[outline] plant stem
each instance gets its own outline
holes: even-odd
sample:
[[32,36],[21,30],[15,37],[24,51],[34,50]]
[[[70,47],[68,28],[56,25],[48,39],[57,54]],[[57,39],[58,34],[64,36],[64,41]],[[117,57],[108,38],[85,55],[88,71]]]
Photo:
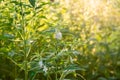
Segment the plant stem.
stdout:
[[28,63],[27,58],[27,50],[26,37],[25,24],[24,13],[22,4],[21,0],[20,1],[21,13],[22,19],[22,23],[21,23],[23,30],[23,35],[24,47],[24,59],[25,71],[25,80],[28,80],[28,72],[27,61]]
[[[58,69],[57,62],[57,58],[55,60],[55,68],[56,66],[55,71],[55,80],[57,80],[57,73]],[[55,45],[56,49],[55,56],[57,57],[58,51],[58,42],[60,41],[56,40],[56,47]]]

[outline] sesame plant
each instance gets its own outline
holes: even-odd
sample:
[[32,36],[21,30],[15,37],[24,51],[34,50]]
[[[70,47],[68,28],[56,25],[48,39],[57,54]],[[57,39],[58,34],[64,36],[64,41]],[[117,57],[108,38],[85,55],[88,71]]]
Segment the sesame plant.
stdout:
[[[33,0],[26,1],[20,0],[13,0],[9,1],[1,1],[2,5],[1,8],[4,8],[8,10],[6,11],[1,10],[2,13],[1,16],[3,18],[7,16],[3,14],[5,13],[10,17],[1,20],[1,22],[3,22],[1,30],[2,35],[1,36],[1,54],[4,58],[2,60],[7,59],[5,60],[10,62],[8,66],[10,65],[13,68],[12,71],[6,68],[7,72],[3,73],[4,77],[2,75],[1,78],[6,79],[10,78],[11,79],[16,79],[33,80],[39,78],[37,79],[51,80],[55,79],[56,80],[63,80],[68,74],[72,73],[76,74],[76,70],[82,69],[78,67],[74,63],[72,59],[72,53],[67,50],[68,49],[66,45],[63,44],[67,43],[62,40],[62,34],[59,27],[63,25],[59,24],[58,23],[60,18],[60,14],[59,12],[54,15],[54,16],[58,17],[58,21],[54,20],[52,21],[55,21],[55,24],[51,24],[49,21],[49,18],[46,17],[50,15],[46,13],[51,13],[46,9],[51,5],[55,6],[55,9],[59,3],[52,4],[51,2],[47,1],[48,2]],[[1,71],[5,72],[3,67],[4,67],[2,64]],[[7,26],[5,22],[2,21],[7,21],[7,19],[9,24]],[[11,72],[11,74],[6,77],[9,72]],[[48,27],[48,26],[54,26],[49,28]],[[59,26],[57,27],[55,29],[55,26]],[[51,77],[54,76],[55,74],[55,77]],[[4,44],[8,43],[7,44],[7,45]],[[81,78],[85,79],[82,77],[81,77]],[[7,7],[10,6],[12,7]],[[69,42],[68,45],[69,47]]]
[[0,80],[119,80],[120,78],[120,47],[120,22],[119,24],[120,18],[120,0],[0,0]]

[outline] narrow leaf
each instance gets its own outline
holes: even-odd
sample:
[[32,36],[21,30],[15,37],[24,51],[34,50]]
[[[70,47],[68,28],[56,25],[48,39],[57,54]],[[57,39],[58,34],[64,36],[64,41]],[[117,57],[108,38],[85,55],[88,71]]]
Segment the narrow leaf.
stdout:
[[35,0],[29,0],[30,4],[34,7],[35,7]]

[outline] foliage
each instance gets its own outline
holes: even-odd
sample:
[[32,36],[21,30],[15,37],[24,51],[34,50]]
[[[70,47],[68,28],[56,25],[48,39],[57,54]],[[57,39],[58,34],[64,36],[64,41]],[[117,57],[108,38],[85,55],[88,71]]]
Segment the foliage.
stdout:
[[0,79],[7,80],[21,79],[28,80],[32,80],[36,79],[41,80],[67,80],[65,79],[72,80],[120,80],[120,68],[119,70],[120,64],[120,37],[119,39],[120,33],[120,5],[119,7],[120,1],[118,0],[64,0],[7,0],[0,0],[0,58]]

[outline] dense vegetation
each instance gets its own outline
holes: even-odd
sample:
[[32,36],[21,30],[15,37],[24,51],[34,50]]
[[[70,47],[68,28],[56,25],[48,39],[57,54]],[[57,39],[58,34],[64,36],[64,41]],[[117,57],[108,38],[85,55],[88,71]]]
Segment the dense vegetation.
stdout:
[[120,80],[120,0],[0,0],[0,80],[57,80]]

